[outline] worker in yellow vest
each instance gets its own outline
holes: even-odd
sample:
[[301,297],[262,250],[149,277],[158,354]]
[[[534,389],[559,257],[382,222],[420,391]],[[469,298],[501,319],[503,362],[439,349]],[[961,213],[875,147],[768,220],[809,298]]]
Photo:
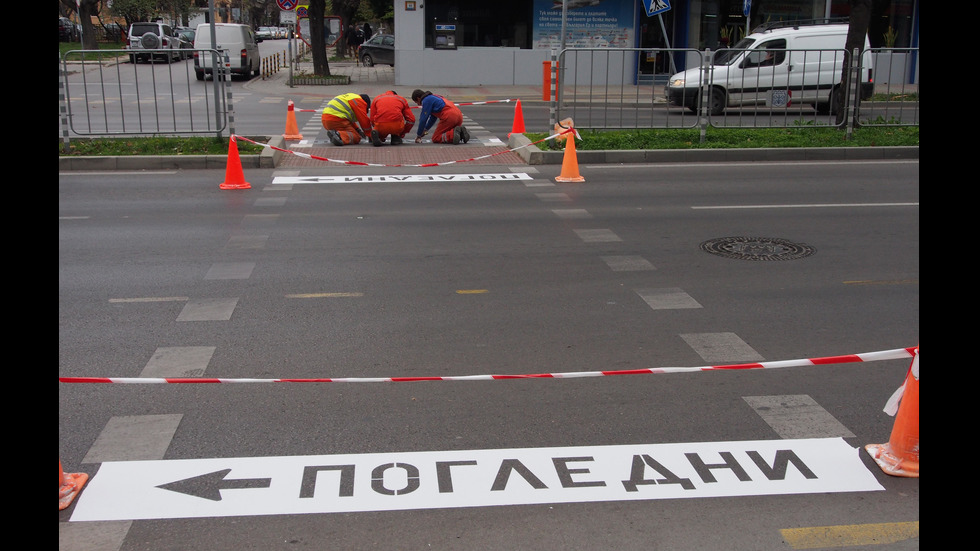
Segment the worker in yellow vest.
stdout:
[[338,146],[358,144],[362,139],[366,139],[370,135],[371,127],[369,112],[371,98],[366,94],[346,93],[338,96],[329,101],[322,113],[321,120],[327,136],[334,145]]

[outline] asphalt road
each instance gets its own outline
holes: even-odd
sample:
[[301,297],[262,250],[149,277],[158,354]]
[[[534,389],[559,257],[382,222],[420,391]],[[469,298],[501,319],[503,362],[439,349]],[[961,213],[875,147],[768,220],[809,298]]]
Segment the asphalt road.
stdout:
[[[836,534],[815,548],[918,549],[919,480],[884,475],[862,447],[888,441],[895,420],[881,411],[909,370],[910,359],[734,370],[698,370],[609,376],[601,372],[794,360],[901,349],[919,344],[918,161],[885,162],[580,165],[582,183],[557,183],[560,166],[495,165],[424,168],[325,166],[288,170],[248,170],[249,190],[219,190],[225,171],[66,173],[59,176],[59,377],[230,379],[225,383],[59,383],[59,455],[66,472],[92,475],[76,501],[59,515],[60,550],[202,549],[795,549],[813,534]],[[490,379],[487,374],[525,375],[546,373],[570,376]],[[332,382],[270,382],[285,379],[358,378]],[[472,376],[474,380],[399,380]]]

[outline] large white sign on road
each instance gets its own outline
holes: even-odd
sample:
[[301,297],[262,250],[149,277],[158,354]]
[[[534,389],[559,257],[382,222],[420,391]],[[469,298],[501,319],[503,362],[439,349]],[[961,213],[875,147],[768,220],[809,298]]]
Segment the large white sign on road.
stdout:
[[512,449],[378,453],[371,454],[104,462],[79,496],[70,521],[97,521],[349,512],[531,504],[871,491],[884,490],[853,449],[841,438]]
[[391,183],[414,182],[478,182],[529,180],[533,179],[526,173],[487,173],[485,174],[443,174],[427,175],[423,174],[413,175],[356,175],[334,176],[278,176],[273,178],[272,184],[325,184],[348,183]]

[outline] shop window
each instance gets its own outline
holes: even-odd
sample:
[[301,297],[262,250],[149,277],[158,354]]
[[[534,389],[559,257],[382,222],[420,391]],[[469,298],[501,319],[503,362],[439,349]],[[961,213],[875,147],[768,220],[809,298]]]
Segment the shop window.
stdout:
[[456,25],[456,47],[512,47],[528,49],[532,48],[532,2],[525,0],[498,0],[494,2],[474,2],[470,0],[426,0],[424,4],[426,21],[425,28],[425,47],[434,48],[436,40],[435,28],[437,24]]

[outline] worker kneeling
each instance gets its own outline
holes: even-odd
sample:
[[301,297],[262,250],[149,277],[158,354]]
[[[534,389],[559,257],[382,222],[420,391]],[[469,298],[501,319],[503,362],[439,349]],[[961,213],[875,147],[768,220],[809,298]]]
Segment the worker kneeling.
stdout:
[[450,143],[454,144],[467,143],[471,137],[469,132],[463,125],[463,116],[458,107],[451,101],[443,96],[435,95],[430,91],[415,89],[412,94],[412,100],[421,107],[421,112],[415,142],[420,144],[424,135],[435,125],[432,137],[432,143]]
[[368,138],[371,126],[370,119],[368,114],[372,99],[366,94],[346,93],[333,98],[324,109],[321,118],[323,126],[330,141],[337,146],[359,144],[362,138]]
[[406,99],[390,90],[375,97],[370,110],[371,140],[374,146],[381,146],[390,134],[392,146],[403,143],[403,139],[409,132],[415,124],[415,117]]

